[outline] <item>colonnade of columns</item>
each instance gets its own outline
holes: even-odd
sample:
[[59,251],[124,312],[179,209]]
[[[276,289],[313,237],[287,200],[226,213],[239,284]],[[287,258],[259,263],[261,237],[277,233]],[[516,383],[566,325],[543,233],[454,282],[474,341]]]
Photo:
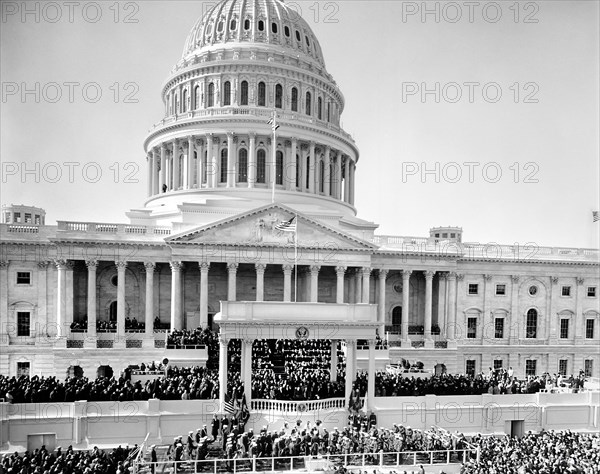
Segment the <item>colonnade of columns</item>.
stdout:
[[272,186],[274,179],[279,189],[328,196],[354,205],[355,170],[356,166],[355,160],[340,150],[295,138],[283,139],[275,145],[276,158],[274,163],[272,138],[251,133],[246,135],[225,134],[221,136],[211,133],[201,137],[194,135],[174,139],[151,148],[147,155],[147,193],[149,197],[172,191],[195,189]]

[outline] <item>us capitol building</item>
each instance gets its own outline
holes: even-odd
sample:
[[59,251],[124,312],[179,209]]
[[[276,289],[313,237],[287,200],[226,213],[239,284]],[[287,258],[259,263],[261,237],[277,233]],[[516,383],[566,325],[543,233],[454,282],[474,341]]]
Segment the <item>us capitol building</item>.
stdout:
[[[108,366],[116,373],[129,365],[167,358],[181,363],[206,360],[206,349],[178,350],[165,346],[166,330],[209,326],[220,331],[221,348],[235,337],[244,340],[244,367],[248,367],[254,339],[316,337],[342,343],[350,369],[366,368],[363,353],[372,353],[375,338],[388,339],[389,347],[369,362],[369,369],[404,359],[423,362],[426,369],[468,374],[511,366],[517,376],[551,373],[600,375],[600,317],[598,299],[598,250],[570,248],[535,248],[465,243],[462,228],[436,227],[425,238],[377,235],[377,224],[358,217],[354,202],[359,150],[352,137],[339,126],[346,101],[333,78],[327,71],[321,46],[306,22],[280,0],[225,0],[210,9],[192,28],[181,56],[161,90],[165,116],[153,126],[143,144],[147,159],[147,197],[142,207],[126,212],[126,224],[62,221],[46,226],[44,209],[20,205],[3,206],[0,228],[0,374],[64,375],[78,365],[89,378]],[[221,351],[221,370],[227,367],[226,351]]]

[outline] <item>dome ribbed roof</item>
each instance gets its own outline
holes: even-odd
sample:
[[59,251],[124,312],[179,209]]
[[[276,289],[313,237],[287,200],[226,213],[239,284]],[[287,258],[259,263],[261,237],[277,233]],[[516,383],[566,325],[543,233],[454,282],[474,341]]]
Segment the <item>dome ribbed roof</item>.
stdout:
[[187,38],[185,45],[182,59],[186,60],[204,50],[212,49],[216,46],[245,44],[252,43],[259,45],[273,45],[316,62],[325,67],[321,49],[317,39],[305,20],[300,16],[298,12],[280,0],[225,0],[210,8],[194,26]]

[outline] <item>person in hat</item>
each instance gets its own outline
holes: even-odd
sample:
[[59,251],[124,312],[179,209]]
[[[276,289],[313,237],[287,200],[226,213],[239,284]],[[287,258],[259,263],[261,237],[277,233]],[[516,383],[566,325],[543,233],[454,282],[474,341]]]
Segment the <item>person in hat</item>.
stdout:
[[151,448],[151,470],[152,474],[156,474],[157,460],[156,445],[152,445]]

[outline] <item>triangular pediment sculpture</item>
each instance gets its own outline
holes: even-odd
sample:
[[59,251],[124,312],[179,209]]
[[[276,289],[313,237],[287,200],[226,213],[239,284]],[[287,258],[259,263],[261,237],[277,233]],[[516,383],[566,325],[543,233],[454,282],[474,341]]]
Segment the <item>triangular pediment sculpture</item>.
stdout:
[[245,246],[285,246],[296,245],[300,247],[313,247],[317,246],[321,248],[325,245],[341,249],[359,249],[364,250],[377,248],[373,244],[349,235],[279,204],[271,204],[219,221],[168,237],[165,241],[170,244],[188,244],[211,245],[211,244]]

